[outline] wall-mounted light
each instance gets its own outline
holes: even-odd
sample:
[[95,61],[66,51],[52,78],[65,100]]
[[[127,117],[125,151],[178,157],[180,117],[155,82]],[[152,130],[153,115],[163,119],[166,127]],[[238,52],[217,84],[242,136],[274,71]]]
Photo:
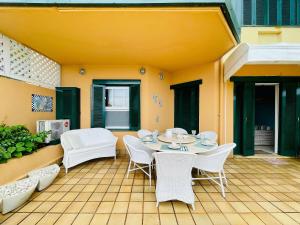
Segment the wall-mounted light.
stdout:
[[145,67],[141,67],[139,70],[140,74],[143,75],[146,73],[146,68]]
[[159,76],[161,81],[162,80],[164,79],[164,75],[163,71],[160,71]]
[[86,72],[87,71],[83,68],[80,68],[79,73],[80,75],[84,75]]

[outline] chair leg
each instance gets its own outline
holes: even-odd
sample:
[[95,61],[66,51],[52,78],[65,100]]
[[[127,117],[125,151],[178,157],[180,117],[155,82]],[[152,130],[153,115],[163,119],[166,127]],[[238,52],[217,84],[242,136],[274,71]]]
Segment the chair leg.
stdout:
[[219,174],[220,184],[223,198],[224,197],[225,199],[225,193],[224,188],[222,174],[220,170]]
[[151,176],[151,172],[152,168],[151,169],[151,164],[149,164],[149,183],[151,188],[151,178],[152,180]]
[[197,169],[197,174],[199,177],[200,173],[200,169]]
[[128,178],[131,166],[131,161],[130,159],[128,168],[127,173],[127,178]]
[[193,202],[191,205],[193,210],[195,210],[195,206]]
[[227,179],[225,173],[224,169],[223,168],[222,173],[223,177],[225,186],[227,187],[228,185]]
[[159,202],[157,200],[156,207],[159,207]]
[[68,172],[68,168],[65,168],[65,174],[69,173]]

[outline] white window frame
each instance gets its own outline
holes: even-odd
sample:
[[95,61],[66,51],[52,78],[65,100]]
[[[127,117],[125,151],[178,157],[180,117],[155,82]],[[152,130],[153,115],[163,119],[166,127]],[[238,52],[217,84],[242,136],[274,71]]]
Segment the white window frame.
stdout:
[[[123,111],[130,111],[129,104],[129,98],[128,100],[128,107],[121,107],[107,106],[105,107],[105,111]],[[130,92],[129,94],[130,88],[129,86],[107,86],[106,85],[105,90],[112,89],[119,89],[128,90],[129,96],[127,97],[130,97]],[[106,130],[107,129],[127,130],[130,129],[130,126],[105,126]],[[106,95],[105,97],[105,102],[106,100]],[[106,121],[105,122],[106,124]]]
[[[107,106],[105,107],[105,111],[129,111],[129,98],[128,100],[128,107],[123,107]],[[112,90],[117,89],[121,89],[128,90],[128,94],[129,92],[129,86],[123,86],[119,87],[115,86],[108,86],[104,88],[106,89],[104,90],[108,90],[110,89]],[[106,95],[105,97],[105,102],[106,100]]]

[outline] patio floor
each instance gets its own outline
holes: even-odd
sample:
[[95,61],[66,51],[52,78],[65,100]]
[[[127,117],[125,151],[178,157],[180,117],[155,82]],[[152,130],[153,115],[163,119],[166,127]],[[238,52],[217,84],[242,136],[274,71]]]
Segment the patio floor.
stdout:
[[90,224],[111,224],[116,225],[127,224],[131,225],[140,224],[181,224],[185,225],[194,224],[273,224],[300,224],[300,160],[295,159],[277,158],[250,159],[244,158],[228,159],[225,169],[229,184],[225,200],[220,194],[217,187],[207,181],[201,181],[201,185],[197,182],[194,188],[196,196],[196,210],[192,211],[186,204],[178,202],[161,203],[159,208],[155,208],[155,187],[150,188],[147,180],[140,171],[130,175],[129,180],[125,176],[128,163],[126,157],[120,157],[115,161],[111,159],[101,159],[88,162],[74,168],[66,175],[61,171],[60,175],[49,188],[41,192],[36,192],[28,203],[14,212],[6,215],[0,215],[0,223],[7,224],[63,224],[77,224],[81,225]]

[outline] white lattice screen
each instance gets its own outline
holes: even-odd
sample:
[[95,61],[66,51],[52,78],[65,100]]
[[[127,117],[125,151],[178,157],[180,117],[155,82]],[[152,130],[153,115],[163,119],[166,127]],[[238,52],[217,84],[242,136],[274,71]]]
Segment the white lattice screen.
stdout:
[[1,34],[0,35],[0,75],[1,75],[28,82],[35,85],[49,88],[53,89],[60,86],[60,65],[46,57]]

